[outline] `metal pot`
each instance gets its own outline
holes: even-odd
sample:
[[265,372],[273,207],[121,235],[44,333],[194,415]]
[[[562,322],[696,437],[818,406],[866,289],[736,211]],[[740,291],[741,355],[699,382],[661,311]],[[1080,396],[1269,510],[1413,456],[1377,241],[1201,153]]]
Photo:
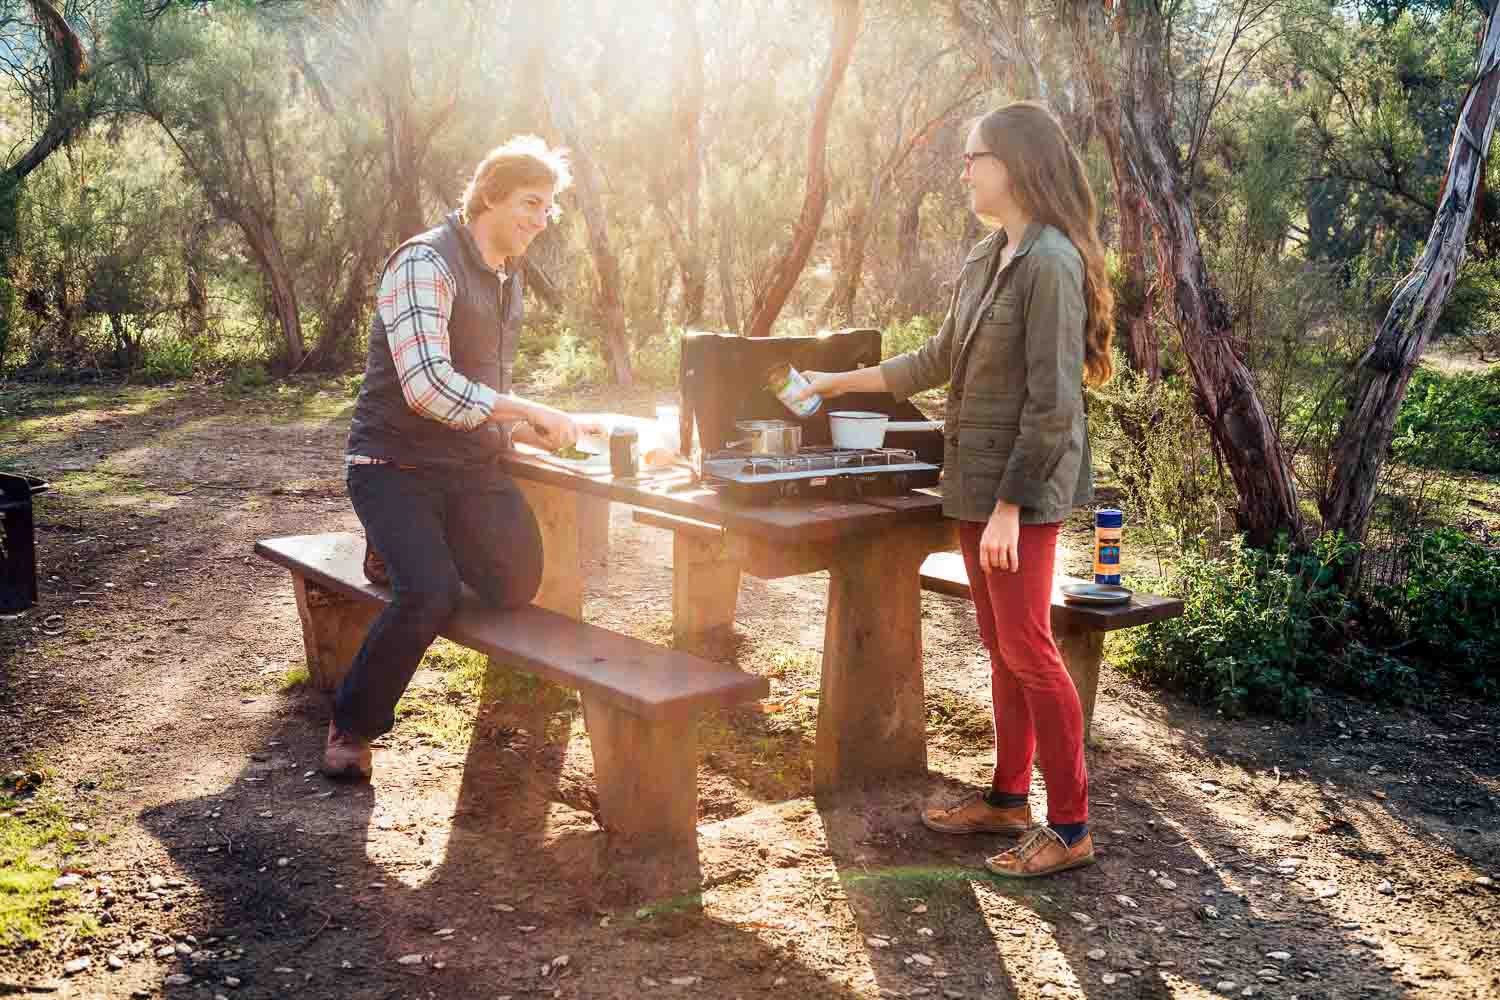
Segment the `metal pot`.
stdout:
[[801,447],[802,427],[797,424],[781,420],[745,420],[734,423],[737,433],[741,435],[740,439],[729,443],[729,447],[747,446],[753,455],[796,455]]

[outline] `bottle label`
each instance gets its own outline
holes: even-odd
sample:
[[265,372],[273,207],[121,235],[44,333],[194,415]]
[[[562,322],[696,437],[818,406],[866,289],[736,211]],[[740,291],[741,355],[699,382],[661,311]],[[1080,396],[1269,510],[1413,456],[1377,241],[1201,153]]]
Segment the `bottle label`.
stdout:
[[1122,529],[1117,527],[1100,527],[1096,529],[1094,571],[1096,583],[1120,585],[1120,546]]

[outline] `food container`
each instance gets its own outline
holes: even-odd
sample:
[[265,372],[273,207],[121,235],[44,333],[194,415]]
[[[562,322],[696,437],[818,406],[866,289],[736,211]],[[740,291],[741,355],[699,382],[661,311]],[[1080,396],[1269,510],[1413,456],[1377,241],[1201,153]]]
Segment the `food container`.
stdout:
[[889,418],[887,414],[865,411],[834,411],[829,413],[832,442],[835,447],[869,449],[882,447]]
[[610,470],[613,476],[620,478],[633,478],[639,474],[640,462],[640,450],[639,435],[635,427],[621,424],[613,429],[609,439]]
[[769,369],[766,378],[768,388],[793,414],[804,419],[813,416],[821,406],[822,398],[815,394],[800,400],[796,398],[801,391],[809,387],[810,383],[804,375],[788,363],[781,363]]
[[1120,557],[1123,522],[1123,513],[1120,509],[1104,508],[1095,512],[1095,584],[1119,586],[1121,582],[1120,567]]
[[735,423],[736,432],[740,435],[739,439],[728,443],[729,447],[746,446],[752,454],[765,455],[796,455],[801,448],[802,429],[800,425],[781,420],[742,420]]

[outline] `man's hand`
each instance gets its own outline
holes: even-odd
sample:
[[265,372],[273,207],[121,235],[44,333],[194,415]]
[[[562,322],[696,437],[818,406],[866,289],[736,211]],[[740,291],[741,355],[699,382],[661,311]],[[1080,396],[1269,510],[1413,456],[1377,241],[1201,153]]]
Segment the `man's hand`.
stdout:
[[559,410],[540,404],[533,403],[524,419],[533,429],[543,448],[552,451],[575,445],[578,439],[579,428],[575,420],[569,415]]
[[1020,569],[1018,546],[1020,509],[1018,505],[1000,501],[996,506],[985,526],[980,540],[980,560],[982,569],[988,572],[1000,571],[1015,572]]

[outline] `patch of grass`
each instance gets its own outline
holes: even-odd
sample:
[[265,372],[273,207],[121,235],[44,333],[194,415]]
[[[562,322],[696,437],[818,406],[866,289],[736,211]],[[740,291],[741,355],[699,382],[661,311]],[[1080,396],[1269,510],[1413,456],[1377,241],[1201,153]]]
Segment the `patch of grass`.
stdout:
[[[56,803],[41,796],[23,803],[0,795],[0,947],[40,943],[48,925],[50,916],[70,903],[77,895],[70,889],[54,889],[53,884],[77,844],[68,820]],[[25,815],[16,815],[15,810],[24,805]],[[79,934],[89,929],[79,926]]]
[[796,647],[783,647],[775,647],[769,651],[766,658],[769,666],[767,676],[780,679],[790,675],[794,677],[811,675],[816,676],[820,673],[820,663],[818,655],[810,651]]
[[490,667],[487,656],[439,638],[422,660],[422,669],[440,675],[438,684],[410,688],[397,707],[397,717],[422,741],[461,751],[472,739],[475,722],[482,708],[497,707],[548,725],[560,713],[576,710],[578,703],[575,693],[520,670]]
[[952,692],[939,689],[928,691],[926,698],[926,713],[929,726],[942,734],[959,741],[983,741],[992,737],[993,727],[992,710],[989,704],[976,702]]
[[309,668],[305,666],[290,667],[283,675],[279,686],[280,691],[289,692],[309,682],[310,678]]

